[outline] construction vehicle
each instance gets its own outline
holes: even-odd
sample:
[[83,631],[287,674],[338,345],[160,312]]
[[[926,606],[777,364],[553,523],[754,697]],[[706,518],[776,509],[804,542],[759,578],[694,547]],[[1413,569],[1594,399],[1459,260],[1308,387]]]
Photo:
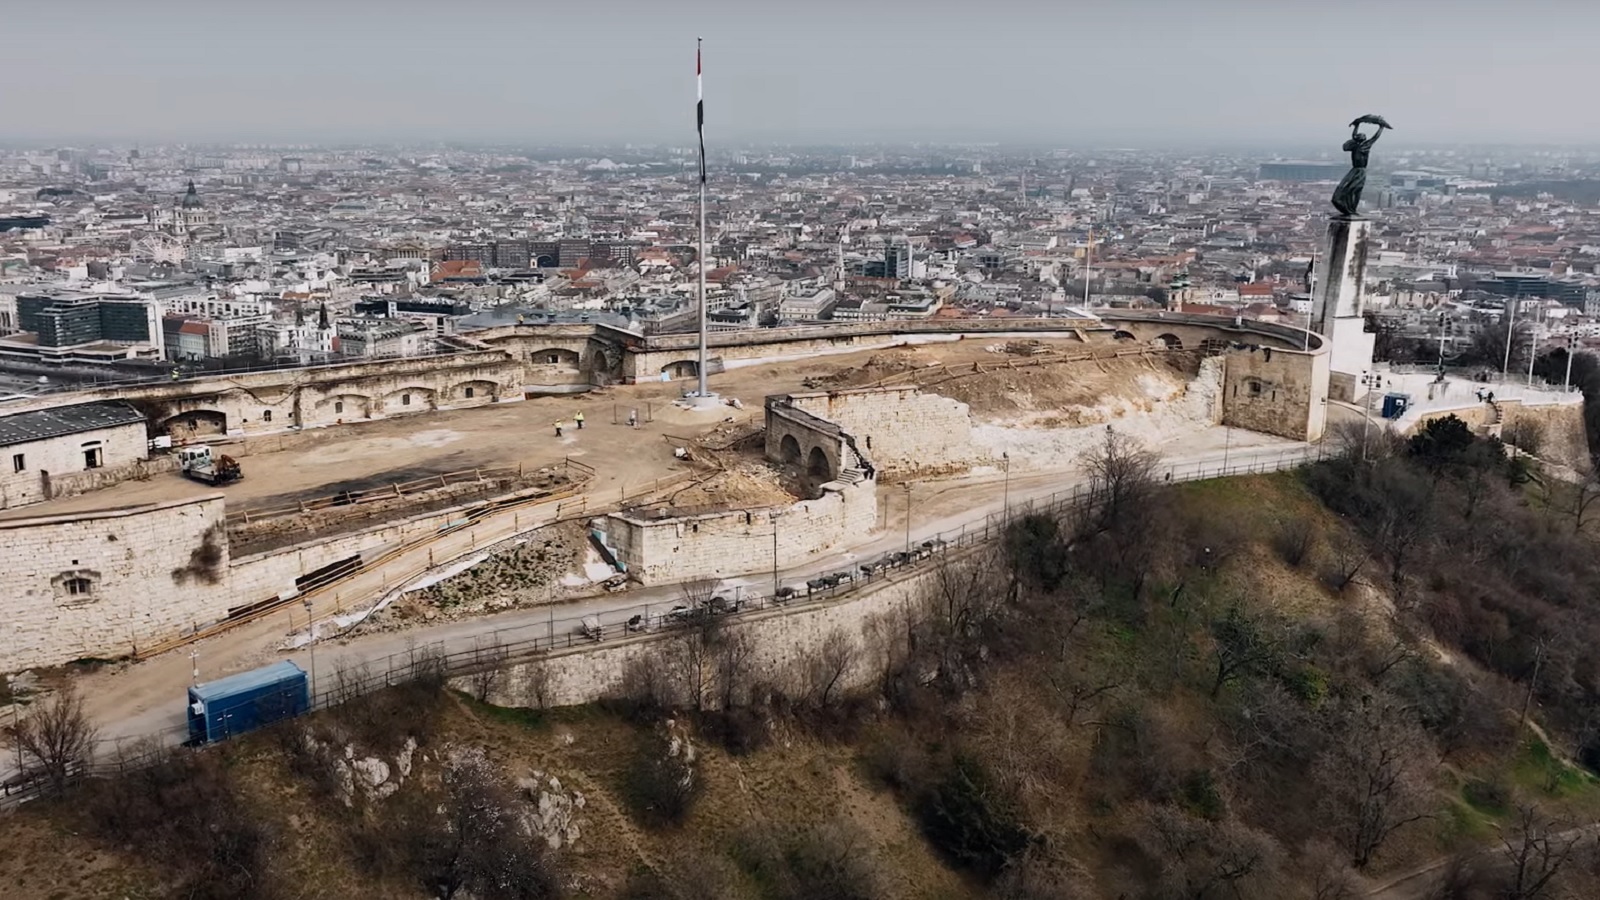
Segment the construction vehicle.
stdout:
[[179,448],[178,455],[183,474],[190,478],[210,485],[219,486],[231,483],[242,478],[242,470],[237,461],[228,455],[220,455],[214,458],[210,447],[205,444]]

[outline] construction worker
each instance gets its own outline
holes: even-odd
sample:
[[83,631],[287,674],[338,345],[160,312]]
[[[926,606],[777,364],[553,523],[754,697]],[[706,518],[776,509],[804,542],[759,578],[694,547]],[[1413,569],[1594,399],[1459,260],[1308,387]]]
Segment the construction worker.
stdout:
[[583,430],[585,421],[583,413],[580,411],[576,413],[575,418],[576,426],[578,430]]
[[562,436],[564,423],[560,420],[557,420],[554,424],[555,434],[558,438]]
[[637,409],[630,409],[628,417],[627,423],[630,428],[637,428],[638,416]]

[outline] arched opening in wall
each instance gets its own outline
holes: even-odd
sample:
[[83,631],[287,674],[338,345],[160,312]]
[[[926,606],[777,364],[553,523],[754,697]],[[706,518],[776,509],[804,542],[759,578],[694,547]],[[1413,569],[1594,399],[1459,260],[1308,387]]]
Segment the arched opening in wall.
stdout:
[[362,395],[339,395],[324,399],[318,402],[319,415],[325,420],[331,416],[334,420],[345,420],[355,418],[365,418],[368,414],[369,398]]
[[557,261],[556,257],[549,255],[540,255],[534,258],[534,266],[537,268],[553,268],[557,266]]
[[420,387],[408,387],[391,393],[385,396],[383,402],[384,411],[390,413],[418,412],[436,409],[434,390]]
[[1247,396],[1254,398],[1260,397],[1263,392],[1263,385],[1261,381],[1253,378],[1245,380],[1245,383]]
[[1116,330],[1113,335],[1113,340],[1120,342],[1129,342],[1137,340],[1135,335],[1130,332],[1123,330]]
[[832,481],[833,475],[830,464],[825,453],[818,447],[814,447],[810,452],[807,462],[807,470],[808,474],[823,481]]
[[581,356],[578,352],[563,348],[545,348],[532,352],[529,356],[530,362],[535,365],[564,367],[575,370],[580,367]]
[[661,369],[666,380],[673,380],[698,377],[698,367],[695,360],[680,360],[668,364]]
[[801,461],[802,455],[800,446],[796,438],[792,435],[784,435],[780,441],[779,450],[780,459],[784,464],[798,465]]
[[212,410],[192,410],[168,418],[160,426],[163,432],[177,440],[186,440],[191,438],[209,435],[221,435],[227,432],[227,414]]
[[1153,343],[1161,344],[1165,349],[1172,350],[1183,350],[1183,344],[1180,338],[1174,334],[1170,333],[1163,333],[1157,337]]
[[497,399],[498,386],[493,382],[482,380],[475,380],[468,382],[460,383],[451,388],[451,395],[461,399]]

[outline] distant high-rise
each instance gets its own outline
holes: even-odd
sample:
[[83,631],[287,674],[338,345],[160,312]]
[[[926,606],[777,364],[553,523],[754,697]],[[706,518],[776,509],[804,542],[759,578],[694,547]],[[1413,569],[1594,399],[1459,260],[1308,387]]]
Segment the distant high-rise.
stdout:
[[892,242],[886,246],[885,254],[884,277],[900,279],[907,279],[911,277],[911,249],[909,243],[903,242]]

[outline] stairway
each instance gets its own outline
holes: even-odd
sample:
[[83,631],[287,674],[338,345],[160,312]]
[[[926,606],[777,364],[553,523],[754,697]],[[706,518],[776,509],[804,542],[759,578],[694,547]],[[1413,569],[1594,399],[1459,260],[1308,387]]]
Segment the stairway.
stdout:
[[841,483],[851,485],[859,484],[866,479],[865,473],[858,469],[851,467],[842,468],[834,481]]
[[1499,403],[1493,400],[1484,401],[1490,406],[1490,413],[1487,428],[1487,435],[1494,437],[1500,437],[1503,430],[1504,411]]

